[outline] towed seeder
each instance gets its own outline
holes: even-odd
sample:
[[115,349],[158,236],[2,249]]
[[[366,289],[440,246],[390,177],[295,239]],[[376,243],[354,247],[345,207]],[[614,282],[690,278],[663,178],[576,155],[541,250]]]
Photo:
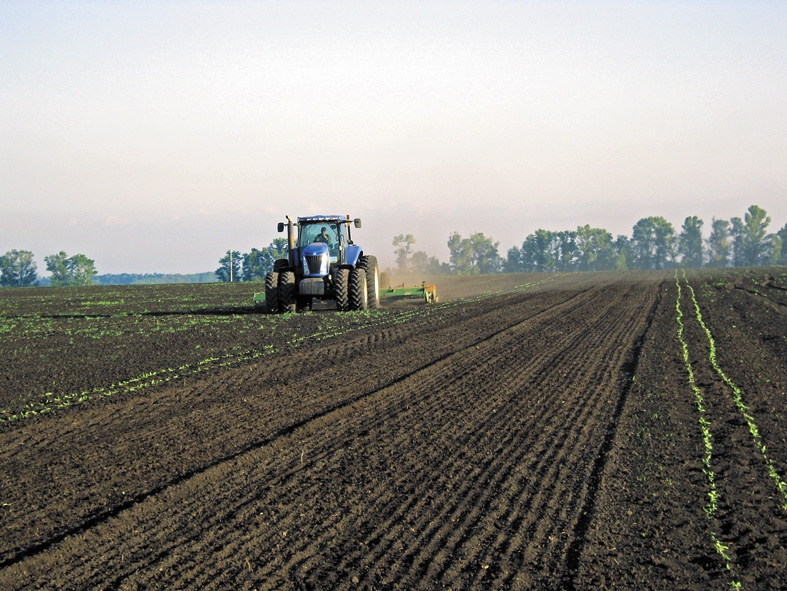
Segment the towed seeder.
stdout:
[[426,285],[424,281],[420,287],[405,287],[404,284],[395,288],[381,289],[380,294],[381,300],[391,302],[405,300],[419,300],[426,304],[438,302],[438,298],[435,285]]

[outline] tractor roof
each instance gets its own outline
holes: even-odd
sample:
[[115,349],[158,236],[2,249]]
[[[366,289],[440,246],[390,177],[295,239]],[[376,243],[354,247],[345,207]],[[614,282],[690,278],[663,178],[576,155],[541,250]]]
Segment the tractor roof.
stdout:
[[344,223],[349,223],[350,221],[346,216],[334,215],[319,215],[315,216],[299,217],[298,224],[304,224],[325,222]]

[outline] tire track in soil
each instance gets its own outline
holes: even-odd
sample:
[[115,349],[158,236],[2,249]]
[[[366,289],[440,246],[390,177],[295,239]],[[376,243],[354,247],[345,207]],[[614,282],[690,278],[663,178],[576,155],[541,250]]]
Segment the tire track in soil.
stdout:
[[[423,445],[416,446],[415,459],[405,472],[410,480],[399,470],[399,479],[393,483],[407,490],[407,482],[419,482],[421,488],[415,488],[415,493],[407,494],[403,504],[401,496],[390,492],[390,482],[384,481],[376,493],[379,499],[359,515],[342,517],[339,511],[332,522],[321,517],[319,521],[325,533],[316,543],[327,544],[334,530],[344,530],[365,535],[368,544],[376,545],[378,551],[344,563],[343,569],[347,571],[360,571],[371,568],[380,557],[390,553],[392,544],[410,537],[402,523],[408,514],[428,509],[424,501],[425,487],[448,468],[456,465],[465,488],[456,489],[457,498],[465,500],[463,504],[451,508],[451,515],[465,524],[472,524],[489,512],[509,522],[509,530],[522,530],[525,518],[542,509],[558,516],[558,526],[546,524],[544,519],[531,522],[524,531],[543,537],[555,533],[561,527],[570,529],[571,522],[577,520],[576,509],[587,504],[589,466],[593,466],[593,458],[598,456],[598,444],[592,453],[579,454],[579,466],[586,466],[580,477],[575,478],[574,487],[580,487],[578,492],[566,484],[561,487],[556,483],[566,480],[565,468],[561,471],[560,463],[570,452],[563,441],[576,436],[577,426],[599,424],[605,428],[610,419],[609,407],[604,402],[614,399],[616,383],[624,359],[632,343],[632,323],[642,325],[641,306],[618,306],[612,312],[625,308],[629,313],[610,314],[607,308],[602,308],[605,314],[597,313],[593,321],[611,324],[605,331],[588,332],[584,329],[577,332],[576,326],[588,321],[587,311],[580,305],[573,310],[579,317],[553,312],[544,323],[528,321],[502,331],[473,347],[463,349],[453,355],[451,359],[445,358],[387,388],[334,411],[318,420],[302,426],[296,435],[294,431],[273,445],[282,455],[291,439],[313,433],[313,447],[325,450],[304,467],[296,460],[298,453],[289,450],[289,472],[282,470],[275,460],[265,468],[257,467],[256,460],[249,465],[250,457],[270,455],[270,451],[258,448],[219,464],[148,499],[127,511],[117,514],[100,527],[94,528],[73,538],[101,538],[96,531],[104,528],[113,529],[115,521],[125,522],[138,512],[152,519],[163,509],[183,506],[179,503],[167,503],[166,497],[175,496],[179,488],[203,487],[210,483],[214,472],[220,472],[219,483],[224,478],[230,480],[231,488],[239,485],[242,491],[248,489],[250,481],[268,482],[267,492],[278,486],[289,485],[293,499],[312,499],[312,506],[318,504],[312,516],[319,514],[320,491],[324,490],[326,482],[318,477],[314,470],[332,468],[340,471],[330,478],[328,484],[358,477],[354,470],[347,472],[341,461],[349,446],[355,441],[355,457],[369,459],[365,456],[374,446],[373,432],[392,431],[398,444],[392,444],[394,449],[404,451],[413,446],[413,426],[428,417],[433,420],[441,413],[448,416],[442,421],[443,429],[438,431],[425,427],[418,432]],[[236,520],[238,530],[243,531],[244,524],[255,523],[253,518],[269,496],[256,489],[246,494],[245,499],[229,498],[230,508],[213,511],[213,523],[186,526],[187,519],[174,519],[170,522],[177,525],[162,531],[150,525],[151,530],[163,536],[165,550],[151,556],[143,551],[139,557],[130,561],[134,569],[148,564],[148,573],[153,572],[154,563],[163,564],[172,569],[177,562],[168,561],[180,556],[179,549],[190,540],[192,545],[207,544],[219,548],[223,536],[238,537],[236,528],[215,528],[216,520]],[[435,574],[427,570],[427,575],[467,580],[469,584],[482,584],[485,576],[496,574],[484,568],[480,579],[471,575],[476,563],[484,560],[481,548],[488,546],[496,548],[514,566],[507,569],[513,573],[524,564],[524,558],[517,555],[525,541],[506,541],[512,538],[502,536],[486,517],[484,534],[470,534],[471,525],[464,526],[460,535],[453,538],[453,547],[466,553],[461,560],[449,562],[451,557],[443,553],[446,568]],[[410,540],[418,547],[424,547],[424,551],[403,557],[402,564],[406,573],[411,567],[421,571],[431,561],[429,553],[451,536],[451,529],[429,529],[421,525],[423,532],[420,540]],[[246,567],[251,571],[251,563],[248,558],[246,564],[233,565],[238,572],[230,568],[231,575],[219,575],[227,569],[220,561],[213,575],[206,575],[204,562],[192,560],[194,568],[190,576],[187,572],[170,570],[168,576],[179,572],[185,583],[206,583],[211,576],[217,576],[219,581],[231,582],[227,577],[241,576]],[[529,351],[535,347],[536,353],[516,372],[511,372],[507,378],[505,371],[495,385],[508,395],[498,394],[492,396],[506,411],[498,413],[489,411],[490,397],[488,373],[498,376],[497,366],[504,364],[509,367],[523,361],[520,350]],[[477,455],[469,455],[463,460],[462,453],[469,453],[470,447],[490,445],[488,432],[496,433],[505,432],[498,442],[491,443],[494,448],[486,470],[479,470],[476,465]],[[419,466],[418,457],[434,452],[436,442],[456,458],[451,465],[440,464],[437,471],[433,465]],[[547,396],[551,388],[565,388],[567,384],[574,386],[568,404],[574,410],[563,415]],[[295,568],[306,566],[307,571],[314,563],[313,556],[322,556],[319,551],[309,551],[308,543],[305,547],[291,549],[295,556],[305,556],[292,562]],[[550,430],[554,428],[556,436],[541,437],[531,429],[522,429],[507,433],[508,426],[523,420],[523,425],[534,426],[548,422]],[[542,570],[550,573],[562,559],[554,559],[556,546],[545,549],[533,548],[535,558],[548,558]],[[524,411],[519,397],[539,388],[541,396],[536,402],[531,417],[522,416]],[[391,450],[387,449],[372,458],[376,462],[364,474],[376,474],[390,461]],[[491,491],[503,485],[508,487],[509,506],[499,508],[495,514],[496,499]],[[602,382],[602,395],[597,396],[594,405],[586,405],[584,388]],[[367,523],[364,531],[364,516],[368,511],[388,517],[388,522],[382,521],[375,530]],[[263,553],[258,536],[252,536],[254,540],[249,547],[237,545],[258,561]],[[518,510],[512,500],[522,487],[533,502]],[[454,421],[461,416],[486,417],[480,425],[458,423],[462,428],[457,432]],[[441,498],[440,503],[444,508],[442,513],[427,515],[440,521],[448,514],[451,498]],[[529,457],[529,481],[518,475],[523,470],[514,466]],[[582,448],[590,438],[597,440],[604,438],[593,437],[594,430],[586,429],[586,433],[574,445]],[[544,333],[557,336],[552,348],[541,345]],[[202,503],[184,494],[181,498],[192,509]],[[208,502],[215,497],[223,498],[219,491],[211,489],[206,492]],[[569,506],[559,507],[555,494],[570,501]],[[115,581],[116,588],[128,583],[127,574]],[[308,478],[315,482],[311,488],[303,488],[300,481]],[[463,405],[471,398],[475,405],[461,410],[457,396]],[[346,415],[359,412],[364,418],[361,423]],[[457,440],[464,441],[465,452],[455,444],[446,444]],[[273,561],[271,568],[280,572],[284,565]],[[298,518],[292,513],[283,517],[295,524]],[[73,543],[78,549],[80,540],[64,540],[66,547]],[[163,584],[154,575],[145,584]],[[567,372],[561,371],[561,367],[568,367],[575,370],[567,380]],[[588,353],[589,359],[580,358],[576,354],[577,350]],[[503,452],[509,452],[518,462],[506,463],[508,456]],[[602,340],[608,348],[602,355],[598,340]],[[583,372],[583,368],[590,360],[593,371]],[[314,568],[331,563],[320,558]],[[247,473],[242,483],[236,474],[245,472]],[[566,546],[565,542],[556,548],[559,555]],[[149,511],[145,511],[147,505],[161,505]],[[421,472],[416,471],[417,478],[412,477],[411,470],[420,468]],[[585,302],[594,294],[585,294],[581,303]],[[520,535],[512,540],[523,540],[530,537]],[[381,397],[389,406],[377,404]],[[380,406],[390,409],[381,415]],[[322,425],[317,423],[327,423],[327,429],[321,430]],[[528,386],[515,386],[520,380]],[[597,308],[600,294],[595,292]],[[374,579],[374,570],[367,576]],[[449,392],[453,397],[445,402]],[[112,548],[102,548],[111,554]],[[269,546],[268,551],[273,553],[275,549]],[[475,544],[476,550],[467,550]],[[152,548],[163,544],[150,544]],[[183,530],[192,534],[185,536]],[[395,570],[396,562],[390,568]]]
[[[489,500],[485,494],[482,498],[474,500],[476,512],[485,513],[488,508]],[[385,532],[388,538],[395,538],[397,534],[391,528],[389,523],[384,523],[379,528],[381,532]],[[381,556],[366,557],[367,562],[373,563],[378,561]],[[486,424],[476,425],[477,430],[482,432],[490,427]],[[508,383],[499,382],[495,385],[505,390]],[[405,560],[410,568],[414,568],[418,565],[410,565],[410,561],[406,555]],[[518,376],[514,375],[508,381],[512,383],[517,381]],[[387,551],[387,548],[383,547],[378,550],[381,555]],[[484,480],[495,480],[499,477],[491,476],[487,479],[485,476]],[[410,507],[406,506],[402,508],[402,512],[410,511]],[[482,488],[487,488],[490,482],[484,482]],[[398,518],[395,514],[390,520],[395,522]],[[470,409],[475,413],[478,409]],[[556,359],[553,354],[551,361]],[[438,521],[442,519],[443,515],[441,515]],[[563,357],[563,355],[558,355],[558,358]],[[504,415],[496,415],[500,418]],[[465,495],[460,493],[460,497]],[[488,362],[482,365],[488,365]]]
[[568,548],[566,560],[568,576],[564,581],[564,588],[570,591],[575,589],[575,577],[579,571],[583,550],[588,541],[587,537],[590,526],[596,515],[596,504],[610,452],[612,451],[624,408],[628,399],[644,344],[646,334],[653,324],[657,310],[662,300],[663,283],[659,286],[657,296],[648,313],[644,328],[635,340],[634,345],[621,367],[621,379],[620,394],[611,419],[608,423],[606,433],[589,480],[590,489],[574,531],[574,539]]
[[[0,568],[13,564],[27,557],[43,551],[52,545],[70,536],[90,528],[143,501],[147,498],[160,493],[167,488],[254,448],[267,445],[276,438],[287,434],[298,426],[328,413],[344,404],[348,404],[372,392],[358,396],[351,396],[338,404],[330,404],[326,407],[324,402],[319,399],[301,409],[300,414],[305,417],[291,425],[279,426],[279,430],[261,440],[254,441],[227,455],[216,458],[209,462],[198,464],[190,469],[178,469],[177,478],[166,480],[151,488],[139,491],[106,510],[88,508],[86,519],[79,520],[75,525],[57,528],[42,541],[34,544],[20,547],[10,552],[5,550]],[[271,371],[262,373],[261,379],[277,381],[275,374],[283,373],[289,367],[294,371],[298,364],[306,365],[307,369],[314,369],[314,375],[320,376],[324,365],[324,359],[350,359],[362,353],[368,353],[368,347],[371,342],[387,345],[406,345],[409,339],[413,339],[413,333],[423,331],[423,323],[433,325],[441,323],[442,319],[429,315],[420,324],[416,322],[385,329],[381,332],[342,341],[326,350],[324,357],[320,357],[316,362],[309,365],[309,351],[300,356],[284,357],[281,363]],[[471,316],[464,309],[448,310],[448,315],[452,314],[459,317],[460,324],[468,315],[472,320],[477,316],[486,320],[492,320],[488,324],[493,330],[500,325],[501,307],[513,301],[523,306],[533,305],[533,309],[529,309],[526,313],[536,315],[543,313],[543,309],[555,304],[555,296],[560,300],[569,300],[575,298],[582,291],[570,290],[564,293],[552,291],[545,293],[546,298],[543,302],[529,294],[505,297],[495,304],[470,308]],[[142,415],[142,423],[151,421],[143,417],[146,411],[154,408],[143,409],[141,413],[137,408],[118,410],[109,405],[109,417],[106,412],[98,412],[92,420],[75,427],[69,424],[63,429],[59,429],[61,438],[70,434],[78,436],[84,432],[88,433],[82,441],[73,442],[67,446],[78,450],[80,446],[84,448],[89,448],[106,437],[101,434],[92,432],[93,428],[108,420],[110,430],[120,424],[139,423]],[[62,413],[58,421],[41,421],[33,427],[14,430],[12,434],[20,434],[25,446],[6,441],[2,449],[15,450],[19,453],[26,452],[30,456],[42,451],[31,444],[31,431],[33,436],[37,434],[40,438],[37,442],[45,449],[48,445],[47,434],[52,432],[50,422],[61,423],[68,423],[67,418],[72,413]],[[233,383],[232,374],[238,372],[228,372],[230,379],[226,380],[224,375],[216,379],[221,387],[227,389],[230,395],[235,388],[248,387],[248,380],[241,378]],[[214,380],[200,383],[192,394],[200,395],[215,389]],[[160,440],[172,434],[154,431],[147,439],[153,441]],[[433,356],[446,354],[443,347],[435,347]],[[158,409],[159,414],[168,413],[171,407],[167,406],[162,410]],[[399,372],[397,379],[401,379],[408,374],[401,374],[401,368],[397,368]],[[447,343],[463,342],[453,339],[446,339]],[[183,405],[179,395],[174,403]],[[24,464],[26,458],[22,457],[16,464]],[[471,342],[477,338],[469,330]],[[598,288],[591,283],[586,289]],[[32,515],[28,513],[24,518],[28,521]],[[46,512],[47,502],[41,502]],[[47,480],[45,490],[51,489]],[[145,441],[140,441],[136,445],[144,445]],[[19,471],[11,469],[8,474]],[[427,364],[435,362],[432,358]],[[191,400],[198,405],[198,400]],[[5,492],[11,487],[4,487]],[[483,340],[483,333],[487,331],[481,330]],[[78,413],[83,409],[76,409]],[[42,526],[39,520],[38,527]]]
[[[556,485],[558,472],[555,468],[568,452],[565,446],[556,444],[535,452],[539,459],[532,471],[538,476],[525,489],[525,497],[533,495],[537,498],[544,493],[540,490],[532,490],[537,481],[540,489],[550,489],[550,495],[554,494],[552,491]],[[525,517],[532,514],[533,506],[526,502],[523,506],[515,507],[509,504],[497,518],[511,520],[510,514],[521,513],[515,517],[518,522],[516,529],[521,528]],[[564,422],[565,425],[571,425],[573,429],[584,426],[583,414],[589,416],[589,408],[583,405],[579,405],[574,413],[569,414]],[[547,366],[565,367],[566,357],[565,352],[581,347],[587,343],[574,342],[569,344],[567,348],[559,355],[550,361]],[[497,500],[487,496],[487,498],[477,500],[481,506],[480,513],[485,514]],[[509,544],[506,537],[495,541],[505,553]],[[506,480],[508,476],[507,471],[511,470],[510,466],[497,474],[495,478]],[[526,538],[533,534],[534,525],[531,525],[531,531],[526,530],[522,535]],[[560,441],[564,437],[556,435],[555,440]],[[513,581],[503,582],[503,586]],[[474,509],[479,508],[476,503]]]
[[[389,529],[388,524],[383,524],[380,526],[383,531]],[[471,504],[475,503],[477,504],[478,499],[473,499],[473,500],[467,504]],[[372,557],[371,559],[374,563],[376,561],[376,557]],[[380,550],[384,553],[387,549],[388,548],[384,548]],[[484,429],[478,429],[480,431]],[[441,519],[437,519],[438,522]],[[483,486],[480,488],[484,488]],[[458,496],[462,496],[461,494]],[[394,536],[397,534],[393,534]]]

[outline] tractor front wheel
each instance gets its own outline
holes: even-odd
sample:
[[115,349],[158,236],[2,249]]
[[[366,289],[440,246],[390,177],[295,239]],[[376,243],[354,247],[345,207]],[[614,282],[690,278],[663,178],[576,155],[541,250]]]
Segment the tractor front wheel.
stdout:
[[333,270],[332,276],[335,301],[337,310],[342,311],[346,311],[350,309],[349,294],[349,270],[344,268],[338,268],[338,267]]

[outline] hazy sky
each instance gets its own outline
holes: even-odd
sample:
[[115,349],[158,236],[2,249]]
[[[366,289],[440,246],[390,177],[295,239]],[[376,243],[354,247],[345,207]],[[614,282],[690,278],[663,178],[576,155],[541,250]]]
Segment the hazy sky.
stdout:
[[774,231],[787,223],[787,1],[375,2],[26,1],[0,0],[0,254],[14,248],[34,251],[41,276],[46,274],[43,256],[63,250],[93,257],[99,273],[214,271],[224,251],[266,247],[285,215],[346,214],[364,219],[355,241],[386,263],[393,263],[393,236],[412,232],[418,248],[446,262],[448,235],[479,231],[498,239],[502,255],[536,229],[564,230],[588,223],[627,236],[639,218],[661,214],[679,228],[686,216],[700,215],[707,231],[712,218],[742,217],[752,203],[768,210]]

